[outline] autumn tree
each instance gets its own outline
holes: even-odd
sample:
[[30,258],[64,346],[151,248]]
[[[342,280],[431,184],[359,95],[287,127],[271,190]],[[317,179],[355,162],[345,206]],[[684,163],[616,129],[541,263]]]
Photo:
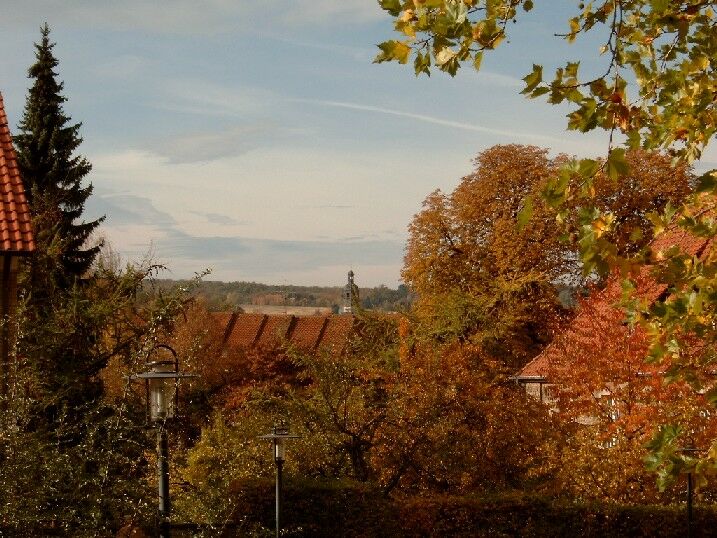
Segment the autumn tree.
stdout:
[[[595,77],[583,75],[580,61],[570,60],[556,70],[552,81],[543,79],[543,66],[536,64],[526,77],[522,93],[531,98],[545,97],[552,104],[566,103],[570,107],[567,128],[583,132],[601,128],[609,133],[606,159],[577,159],[567,163],[542,192],[543,199],[557,211],[558,218],[565,221],[572,204],[585,208],[576,215],[579,225],[575,236],[586,271],[597,270],[604,274],[617,267],[624,276],[638,274],[642,265],[655,262],[650,249],[629,249],[626,256],[620,253],[608,233],[615,224],[614,214],[595,208],[593,184],[600,169],[613,180],[621,183],[630,170],[625,158],[625,149],[667,150],[676,163],[697,161],[716,133],[713,92],[716,76],[713,67],[717,37],[714,31],[715,1],[694,0],[667,1],[641,0],[608,0],[578,5],[562,36],[569,44],[597,30],[605,32],[600,53],[604,59],[604,69]],[[533,10],[534,0],[422,0],[418,1],[380,0],[379,5],[392,16],[401,38],[382,43],[376,61],[408,62],[413,54],[415,73],[430,73],[432,65],[454,76],[466,61],[479,69],[484,53],[500,45],[507,37],[510,23],[520,18],[519,9]],[[685,335],[697,333],[710,349],[717,339],[714,298],[711,292],[715,285],[714,257],[693,265],[679,247],[660,252],[655,274],[674,291],[637,316],[651,337],[650,360],[663,363],[665,372],[678,368],[689,381],[693,372],[711,361],[710,355],[692,356],[686,351]],[[699,177],[697,192],[676,210],[668,206],[662,214],[653,216],[654,233],[658,235],[674,223],[696,236],[714,237],[717,231],[713,217],[717,184],[717,172],[713,169]],[[661,436],[655,451],[669,455],[675,452],[665,451],[669,436]],[[704,469],[717,467],[714,458],[706,458]],[[575,179],[581,187],[578,191],[570,187]],[[624,141],[622,148],[613,144],[616,140]]]
[[538,488],[550,485],[553,468],[547,457],[556,440],[554,426],[546,409],[528,398],[510,378],[510,372],[476,345],[455,343],[441,346],[419,345],[411,356],[403,360],[391,389],[394,396],[388,409],[385,424],[379,431],[372,459],[383,491],[407,494],[425,492],[441,494],[470,493],[529,487]]
[[[272,476],[274,469],[265,444],[256,440],[257,436],[268,432],[274,422],[287,421],[292,432],[301,436],[289,448],[302,456],[287,458],[285,470],[289,476],[299,476],[310,479],[347,479],[371,484],[379,475],[371,460],[379,430],[383,427],[393,398],[391,381],[398,363],[397,323],[389,318],[368,318],[361,318],[360,326],[350,340],[334,347],[312,351],[291,348],[282,342],[283,352],[273,356],[264,354],[276,348],[244,352],[238,363],[240,376],[229,381],[210,422],[204,426],[197,444],[188,451],[182,474],[185,490],[177,501],[181,510],[198,520],[221,522],[236,516],[236,504],[227,501],[228,493],[245,481]],[[294,366],[292,374],[285,370],[287,358]]]
[[[418,294],[416,311],[420,317],[429,319],[433,333],[443,339],[457,338],[481,344],[497,356],[505,356],[508,363],[517,366],[530,357],[549,339],[549,331],[561,311],[558,295],[560,285],[581,286],[585,281],[577,245],[563,241],[564,227],[555,221],[554,214],[540,198],[540,193],[566,160],[565,156],[549,157],[547,150],[530,146],[508,145],[493,147],[480,153],[475,160],[476,169],[449,195],[434,191],[424,202],[424,207],[410,225],[403,277]],[[616,225],[611,233],[623,254],[648,242],[653,233],[649,215],[669,204],[679,204],[689,192],[693,177],[688,167],[671,168],[667,156],[634,150],[626,156],[632,166],[628,182],[617,184],[601,173],[595,182],[596,204],[615,215]],[[532,220],[522,231],[515,223],[526,203],[532,204]],[[568,230],[577,234],[578,221],[573,219]]]
[[568,489],[579,498],[596,499],[626,503],[639,502],[666,502],[678,495],[674,488],[661,495],[651,472],[643,466],[648,453],[646,445],[658,431],[660,424],[679,422],[689,431],[690,442],[696,447],[705,447],[717,433],[717,423],[711,416],[709,405],[704,396],[682,378],[666,384],[659,366],[644,363],[649,344],[649,337],[640,327],[633,328],[622,322],[626,314],[613,306],[615,285],[581,302],[580,313],[566,333],[558,337],[546,352],[550,359],[549,378],[553,384],[550,390],[557,416],[567,433],[560,460],[561,477]]

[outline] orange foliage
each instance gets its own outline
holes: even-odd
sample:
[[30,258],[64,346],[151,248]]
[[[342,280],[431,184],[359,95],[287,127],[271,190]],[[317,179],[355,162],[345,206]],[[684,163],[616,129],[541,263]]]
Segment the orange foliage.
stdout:
[[419,348],[409,360],[402,361],[401,369],[391,390],[395,396],[384,427],[378,432],[373,459],[374,467],[379,470],[380,480],[387,491],[397,488],[407,491],[439,491],[455,493],[520,486],[537,477],[545,468],[543,446],[552,435],[551,419],[543,408],[526,397],[501,369],[499,364],[475,346],[455,344],[438,349]]
[[200,300],[188,307],[183,319],[177,322],[172,333],[171,343],[183,361],[183,368],[198,374],[198,378],[189,382],[189,390],[185,392],[185,398],[200,406],[203,420],[207,418],[213,409],[237,409],[255,388],[270,389],[275,392],[285,391],[287,386],[301,383],[297,378],[298,369],[287,353],[284,345],[280,340],[257,347],[232,346],[224,341],[225,323],[217,316],[209,312]]
[[[565,228],[556,222],[555,215],[542,201],[541,192],[567,156],[549,158],[547,150],[531,146],[508,145],[491,147],[476,156],[474,173],[464,177],[450,195],[437,191],[430,194],[409,227],[409,237],[402,278],[419,294],[415,306],[416,317],[441,341],[459,340],[479,344],[507,364],[517,368],[538,352],[551,337],[551,331],[564,313],[559,302],[557,284],[580,285],[584,282],[576,244],[560,240]],[[668,157],[635,150],[626,156],[632,170],[629,178],[618,184],[599,172],[593,184],[596,207],[613,214],[616,228],[610,232],[623,254],[648,242],[653,231],[646,214],[664,207],[667,202],[678,204],[688,193],[693,176],[687,167],[671,168]],[[532,217],[525,229],[519,231],[516,222],[527,196],[533,197]]]
[[670,500],[676,491],[660,494],[657,490],[654,474],[647,472],[643,460],[647,453],[645,445],[652,437],[659,424],[677,423],[683,425],[696,446],[707,446],[717,433],[717,422],[700,392],[683,380],[667,384],[661,365],[648,365],[645,360],[649,343],[647,335],[639,327],[633,328],[624,323],[624,312],[594,298],[584,301],[571,331],[556,340],[550,350],[550,380],[556,384],[551,387],[557,417],[572,433],[562,455],[563,476],[569,488],[577,495],[621,502],[657,502]]

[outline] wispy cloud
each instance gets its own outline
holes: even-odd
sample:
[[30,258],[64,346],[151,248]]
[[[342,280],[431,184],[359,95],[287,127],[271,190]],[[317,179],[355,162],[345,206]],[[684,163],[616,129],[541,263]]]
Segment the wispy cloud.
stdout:
[[[170,215],[156,208],[150,198],[101,189],[88,200],[87,217],[107,213],[108,219],[102,228],[102,233],[116,250],[131,259],[145,257],[151,251],[155,262],[166,265],[175,277],[186,277],[211,266],[214,278],[253,280],[272,283],[288,279],[294,284],[325,284],[335,279],[340,281],[347,267],[366,268],[363,285],[395,284],[402,263],[403,241],[395,239],[378,239],[376,234],[359,235],[340,239],[313,240],[278,240],[234,235],[230,236],[204,235],[181,229],[180,224]],[[206,218],[236,225],[238,221],[228,215],[191,211]]]
[[255,116],[263,113],[270,109],[279,98],[274,92],[265,88],[253,88],[244,86],[240,88],[211,83],[206,80],[188,79],[172,79],[163,84],[161,100],[150,103],[156,108],[176,112],[225,117],[229,116],[240,117]]
[[473,70],[469,72],[468,76],[475,80],[479,84],[485,86],[491,86],[515,88],[520,88],[524,86],[524,84],[522,80],[518,78],[510,76],[483,70],[477,72]]
[[228,215],[216,213],[208,213],[197,211],[191,211],[191,213],[198,215],[207,219],[208,222],[212,224],[225,225],[230,225],[235,226],[248,224],[248,222],[237,219]]
[[94,194],[87,200],[86,214],[87,218],[95,218],[103,215],[107,215],[107,224],[112,226],[133,225],[150,225],[165,228],[169,228],[175,225],[176,221],[171,215],[157,209],[149,198],[125,193],[117,193],[96,188]]
[[368,64],[376,55],[374,48],[366,47],[357,47],[338,44],[331,42],[312,41],[269,32],[262,32],[260,37],[295,46],[308,49],[319,50],[338,56],[350,57],[354,60]]
[[136,55],[121,55],[110,59],[94,67],[94,71],[98,76],[108,78],[125,80],[143,73],[153,64],[150,60]]
[[364,0],[293,0],[289,2],[282,0],[183,0],[125,0],[121,2],[104,2],[96,0],[73,0],[69,1],[45,0],[4,0],[3,5],[3,16],[0,24],[36,24],[49,19],[50,24],[80,25],[88,27],[126,31],[139,30],[162,34],[199,35],[214,35],[247,29],[287,27],[323,24],[358,24],[377,19],[384,15],[375,3]]
[[256,124],[244,126],[235,126],[227,129],[211,132],[199,132],[167,139],[156,142],[150,146],[151,150],[164,157],[171,163],[178,164],[206,162],[229,157],[233,157],[244,154],[260,146],[278,130],[274,126],[267,124]]
[[[318,21],[339,24],[361,23],[376,20],[386,16],[375,2],[363,0],[294,0],[290,2],[281,1],[277,3],[281,9],[281,19],[287,24],[314,24]],[[263,0],[253,0],[258,3]],[[277,1],[273,0],[276,6]]]
[[330,204],[320,204],[322,205],[317,205],[305,206],[312,209],[352,209],[356,207],[355,205]]
[[394,109],[387,108],[357,103],[325,100],[297,99],[297,101],[323,106],[334,107],[401,117],[446,127],[502,136],[510,138],[523,138],[547,143],[558,144],[562,142],[560,139],[543,135],[491,128],[471,123],[468,123]]
[[157,255],[188,260],[212,260],[219,265],[229,263],[253,275],[270,274],[289,268],[293,270],[306,270],[326,265],[349,264],[358,260],[368,265],[400,264],[403,253],[403,244],[396,241],[357,240],[347,243],[340,241],[287,241],[260,239],[241,237],[198,237],[176,230],[170,230],[166,237],[155,240]]

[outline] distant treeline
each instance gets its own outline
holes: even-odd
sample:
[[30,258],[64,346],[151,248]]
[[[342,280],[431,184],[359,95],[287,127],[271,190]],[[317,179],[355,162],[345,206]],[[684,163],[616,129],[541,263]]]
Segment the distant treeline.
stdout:
[[[219,311],[233,310],[243,304],[300,306],[311,307],[328,307],[337,313],[342,303],[342,287],[299,286],[289,285],[270,285],[253,282],[237,282],[203,281],[191,292],[194,296],[204,298],[210,310]],[[412,302],[413,296],[405,285],[399,285],[397,289],[392,289],[383,285],[372,288],[359,288],[359,294],[362,307],[366,309],[388,311],[396,311],[405,310]],[[189,285],[191,281],[183,280],[160,279],[154,282],[160,287],[168,289],[178,286]]]

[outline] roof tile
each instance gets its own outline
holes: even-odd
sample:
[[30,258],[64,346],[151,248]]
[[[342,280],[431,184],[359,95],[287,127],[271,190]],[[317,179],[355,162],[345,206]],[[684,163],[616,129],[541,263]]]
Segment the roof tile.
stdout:
[[250,314],[242,313],[237,315],[233,328],[226,341],[227,344],[234,347],[252,347],[257,341],[264,324],[267,316],[260,314]]
[[[517,374],[515,379],[527,381],[531,379],[546,379],[549,374],[551,362],[565,343],[569,341],[600,348],[599,334],[590,333],[591,313],[584,309],[573,320],[570,326]],[[651,249],[657,254],[674,246],[678,246],[683,253],[693,256],[703,257],[712,250],[713,240],[695,236],[683,229],[674,227],[662,234],[652,242]],[[613,312],[616,323],[621,323],[624,318],[624,312],[615,306],[621,296],[621,279],[615,276],[610,278],[605,288],[596,293],[588,299],[593,310]],[[643,266],[635,279],[637,296],[652,303],[668,290],[668,286],[652,278],[650,266]],[[584,342],[585,334],[594,334],[593,342]]]
[[218,313],[211,314],[217,323],[224,328],[224,344],[234,347],[255,347],[267,346],[284,341],[299,349],[307,350],[344,348],[356,328],[356,320],[355,316],[339,315],[329,315],[299,316],[282,314],[278,315]]
[[0,229],[2,229],[2,237],[0,241],[0,253],[16,253],[20,254],[29,253],[35,249],[35,243],[31,228],[31,217],[16,159],[16,155],[13,146],[3,100],[0,93],[0,189],[3,194],[0,209]]

